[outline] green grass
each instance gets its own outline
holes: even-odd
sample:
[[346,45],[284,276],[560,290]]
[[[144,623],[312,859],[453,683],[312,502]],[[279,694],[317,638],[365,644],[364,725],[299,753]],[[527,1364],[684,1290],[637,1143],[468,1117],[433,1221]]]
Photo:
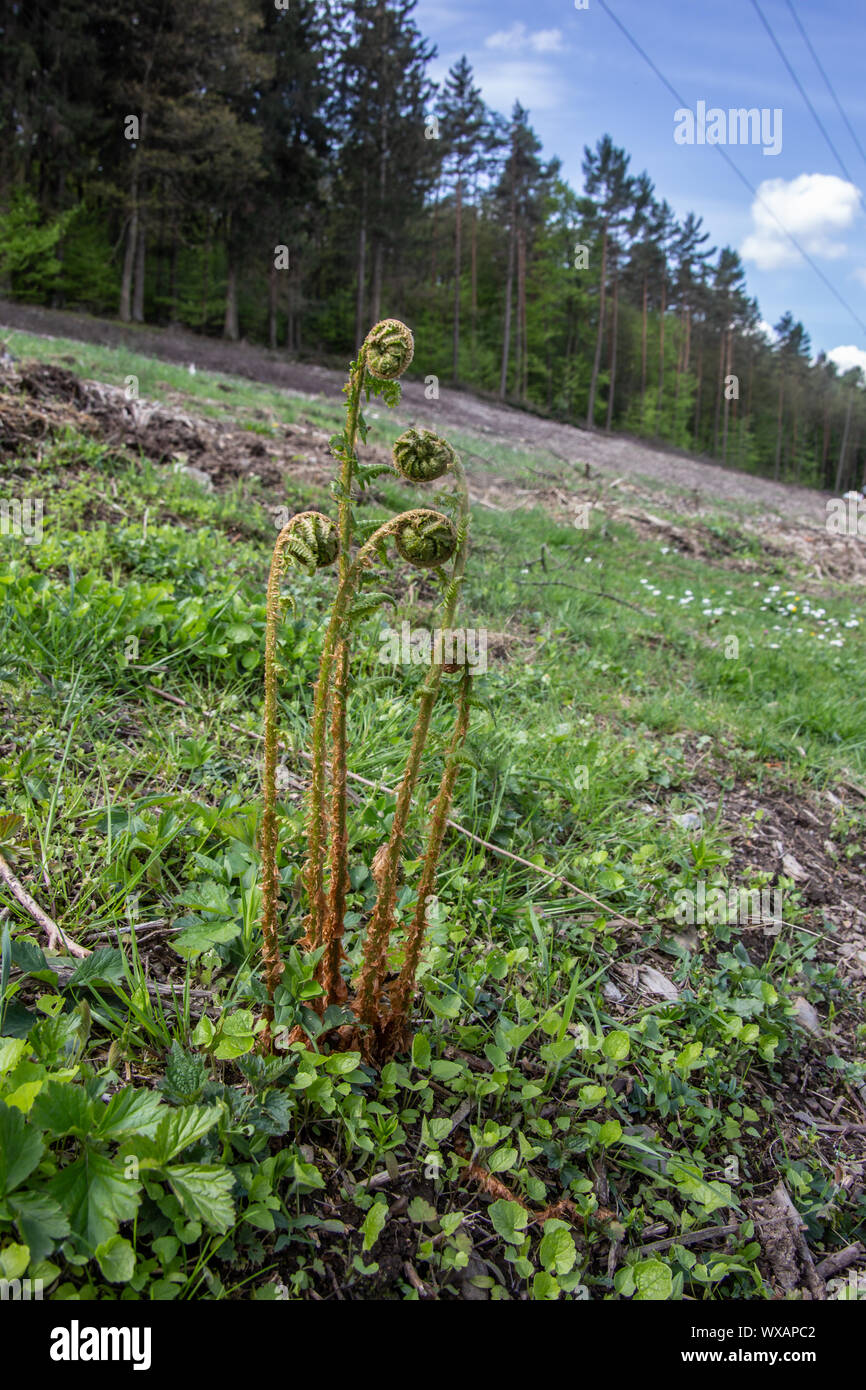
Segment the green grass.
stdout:
[[[846,1118],[862,1079],[862,1009],[824,947],[836,924],[788,878],[782,930],[772,936],[705,924],[688,943],[674,919],[675,893],[705,884],[778,885],[776,862],[741,863],[723,812],[726,795],[745,790],[821,808],[825,788],[845,803],[826,831],[841,861],[860,863],[863,817],[848,791],[864,777],[864,640],[855,590],[827,593],[795,563],[764,556],[733,509],[712,518],[720,555],[698,561],[603,520],[580,532],[536,508],[508,514],[476,507],[462,620],[489,633],[492,650],[451,815],[476,837],[531,862],[533,869],[452,832],[443,857],[412,1054],[374,1074],[356,1055],[329,1057],[301,1048],[266,1064],[251,1049],[263,991],[257,975],[259,763],[265,586],[275,503],[329,505],[326,494],[293,481],[285,494],[252,480],[210,495],[182,476],[69,433],[5,468],[4,494],[45,497],[44,540],[0,539],[1,852],[65,931],[97,950],[71,980],[53,975],[30,920],[7,891],[0,1067],[0,1123],[36,1160],[0,1208],[0,1264],[45,1280],[52,1298],[332,1297],[334,1276],[350,1298],[418,1298],[406,1261],[437,1298],[459,1297],[466,1279],[492,1298],[748,1298],[772,1297],[772,1278],[747,1203],[783,1178],[805,1218],[816,1254],[862,1238],[866,1208],[834,1169],[838,1139],[792,1120],[804,1057]],[[421,672],[379,662],[382,622],[429,622],[433,594],[399,569],[387,580],[397,605],[360,629],[350,708],[350,771],[388,787],[399,777]],[[226,378],[232,394],[218,393],[217,379],[128,353],[13,333],[11,348],[117,384],[137,374],[141,393],[227,419],[339,423],[341,407]],[[288,776],[281,835],[285,938],[300,937],[304,750],[322,627],[333,579],[290,577],[296,607],[281,631],[281,722]],[[368,865],[389,830],[393,799],[358,782],[351,826],[350,968],[359,964],[360,927],[375,897]],[[548,468],[579,498],[579,485],[550,458],[464,439],[500,479],[524,482]],[[499,1195],[491,1205],[466,1170],[472,1155],[535,1212],[566,1197],[572,1205],[529,1223],[525,1207]],[[398,912],[410,916],[425,821],[416,810]],[[426,761],[428,799],[453,715],[441,700]],[[796,1019],[795,998],[812,1002],[826,1028],[820,1047]],[[651,965],[669,979],[671,999],[635,987],[634,969]],[[301,1011],[310,967],[295,950],[286,973]],[[417,502],[417,493],[380,480],[381,512]],[[713,1243],[681,1244],[695,1228],[729,1223],[736,1232]],[[371,441],[388,442],[398,430],[376,406]],[[697,809],[703,826],[686,830],[675,817]],[[164,990],[178,981],[177,1010]]]

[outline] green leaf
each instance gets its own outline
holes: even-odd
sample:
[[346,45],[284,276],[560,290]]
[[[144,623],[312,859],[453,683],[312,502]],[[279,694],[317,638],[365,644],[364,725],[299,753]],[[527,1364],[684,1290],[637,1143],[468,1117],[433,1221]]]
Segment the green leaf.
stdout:
[[253,1015],[251,1010],[241,1009],[221,1017],[218,1027],[216,1044],[213,1049],[214,1058],[224,1060],[234,1059],[251,1051],[255,1044]]
[[69,986],[91,985],[99,983],[118,984],[124,983],[126,977],[125,973],[123,952],[118,948],[102,948],[92,952],[92,954],[80,961],[68,982]]
[[221,1105],[201,1107],[192,1105],[170,1110],[163,1114],[154,1136],[154,1154],[157,1162],[163,1166],[206,1134],[217,1122],[221,1113]]
[[30,1112],[31,1121],[38,1127],[47,1131],[53,1136],[72,1134],[82,1137],[87,1136],[93,1127],[93,1103],[89,1101],[82,1087],[55,1080],[48,1080],[42,1087],[34,1102]]
[[607,1146],[620,1140],[623,1132],[621,1124],[618,1119],[613,1119],[606,1122],[600,1126],[598,1135],[599,1141],[602,1145]]
[[241,932],[241,924],[236,921],[217,922],[211,921],[200,921],[187,926],[172,943],[173,949],[183,958],[192,959],[219,944],[224,944],[237,938]]
[[27,1055],[30,1049],[26,1040],[3,1037],[0,1040],[0,1076],[14,1069],[20,1060]]
[[52,969],[50,964],[41,948],[34,942],[25,938],[19,938],[12,943],[12,964],[26,974],[31,974]]
[[554,1301],[558,1299],[560,1294],[560,1288],[555,1278],[548,1272],[542,1271],[535,1273],[533,1281],[533,1300]]
[[12,1243],[5,1246],[0,1253],[0,1269],[4,1280],[13,1280],[20,1279],[24,1274],[31,1260],[30,1248],[26,1245]]
[[367,1212],[365,1219],[360,1229],[363,1235],[363,1251],[369,1251],[377,1241],[386,1222],[388,1214],[388,1206],[384,1200],[377,1199]]
[[[538,1254],[545,1267],[558,1275],[568,1274],[576,1263],[577,1254],[574,1240],[567,1229],[560,1227],[545,1233]],[[552,1224],[548,1222],[545,1229]]]
[[488,1207],[488,1214],[498,1235],[508,1243],[518,1246],[522,1244],[524,1237],[524,1232],[529,1220],[529,1213],[518,1203],[504,1199],[498,1199]]
[[100,1139],[121,1141],[131,1136],[140,1135],[152,1136],[156,1130],[165,1107],[157,1094],[148,1090],[125,1087],[112,1096],[102,1112],[97,1114],[95,1131]]
[[636,1263],[632,1268],[636,1287],[635,1301],[665,1301],[671,1297],[673,1282],[672,1272],[669,1266],[658,1260],[646,1259]]
[[136,1256],[133,1247],[129,1241],[119,1235],[114,1235],[97,1247],[95,1256],[104,1277],[111,1283],[129,1283],[135,1270]]
[[28,1125],[20,1111],[0,1104],[0,1198],[12,1191],[27,1178],[39,1163],[44,1150],[42,1135]]
[[[207,1080],[207,1067],[204,1059],[195,1054],[187,1054],[175,1038],[172,1043],[171,1053],[166,1064],[165,1073],[160,1089],[172,1100],[190,1102],[196,1100]],[[212,1030],[208,1041],[213,1037]]]
[[423,1197],[418,1196],[409,1203],[408,1214],[410,1221],[417,1224],[437,1222],[438,1217],[437,1209]]
[[502,1146],[491,1155],[488,1165],[490,1172],[495,1173],[509,1171],[517,1161],[518,1153],[516,1147]]
[[60,1207],[46,1192],[26,1190],[14,1194],[7,1200],[22,1238],[30,1248],[32,1261],[39,1263],[53,1250],[58,1240],[70,1233],[69,1222]]
[[605,1100],[607,1093],[607,1088],[600,1085],[587,1084],[581,1087],[579,1093],[581,1104],[588,1107],[593,1107]]
[[414,1036],[412,1044],[412,1067],[425,1072],[430,1069],[431,1061],[431,1048],[429,1040],[424,1034],[419,1033]]
[[209,1050],[215,1034],[215,1026],[211,1019],[204,1013],[195,1028],[192,1035],[192,1042],[197,1046],[201,1046]]
[[325,1065],[325,1069],[329,1074],[346,1075],[357,1069],[362,1055],[358,1052],[347,1052],[345,1053],[334,1053],[328,1059]]
[[86,1148],[82,1155],[57,1173],[48,1183],[48,1189],[68,1217],[72,1231],[80,1236],[91,1251],[115,1234],[120,1223],[133,1219],[140,1203],[139,1181],[127,1177],[122,1168],[105,1156]]
[[620,1029],[609,1033],[605,1036],[602,1046],[602,1053],[612,1061],[619,1062],[623,1061],[628,1057],[630,1049],[630,1042],[629,1035]]
[[235,1179],[229,1169],[213,1165],[186,1164],[167,1167],[163,1171],[186,1214],[199,1220],[212,1229],[220,1233],[226,1232],[233,1224],[235,1212],[231,1194]]

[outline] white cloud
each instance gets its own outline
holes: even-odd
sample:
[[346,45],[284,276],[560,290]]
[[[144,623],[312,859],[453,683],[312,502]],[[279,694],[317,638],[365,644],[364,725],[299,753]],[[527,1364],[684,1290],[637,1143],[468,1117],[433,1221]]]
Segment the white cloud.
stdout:
[[846,345],[834,348],[827,353],[828,358],[833,361],[843,374],[858,366],[866,377],[866,351],[853,345]]
[[486,38],[485,46],[489,48],[517,51],[528,48],[537,54],[554,53],[562,48],[562,31],[554,28],[529,32],[524,22],[515,22],[509,29],[497,31]]
[[751,208],[753,229],[743,242],[741,253],[744,259],[752,261],[763,271],[797,264],[801,259],[782,229],[782,225],[795,237],[809,254],[828,259],[838,259],[846,254],[847,247],[839,235],[852,226],[860,207],[859,191],[853,184],[833,175],[803,174],[791,180],[773,179],[760,183],[757,198]]
[[541,59],[509,59],[497,57],[488,65],[482,61],[475,65],[475,79],[482,91],[484,99],[494,109],[509,115],[516,99],[534,116],[538,113],[561,111],[570,98],[566,75],[551,70],[550,66]]
[[757,331],[761,332],[769,341],[771,344],[775,342],[777,336],[774,327],[766,320],[762,318],[757,325]]

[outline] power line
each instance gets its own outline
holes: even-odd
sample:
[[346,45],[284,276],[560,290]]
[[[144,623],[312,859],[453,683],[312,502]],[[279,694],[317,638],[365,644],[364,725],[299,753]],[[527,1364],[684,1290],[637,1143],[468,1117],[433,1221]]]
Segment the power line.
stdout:
[[[856,188],[856,185],[810,99],[781,46],[769,22],[763,12],[757,0],[751,0],[752,5],[762,22],[772,42],[802,97],[848,182]],[[858,195],[863,203],[863,196],[858,188]]]
[[[722,145],[716,144],[715,149],[760,205],[776,223],[794,247],[838,302],[856,323],[862,333],[866,336],[866,324],[851,307],[816,263],[800,244],[796,237],[787,229],[773,209],[769,206],[730,157]],[[601,7],[621,31],[628,41],[644,60],[682,108],[686,107],[685,101],[663,74],[623,23],[613,12],[606,0],[597,0]]]
[[844,110],[832,84],[820,61],[798,16],[791,0],[787,0],[788,7],[808,49],[835,103],[841,117],[862,159],[866,162],[866,154]]

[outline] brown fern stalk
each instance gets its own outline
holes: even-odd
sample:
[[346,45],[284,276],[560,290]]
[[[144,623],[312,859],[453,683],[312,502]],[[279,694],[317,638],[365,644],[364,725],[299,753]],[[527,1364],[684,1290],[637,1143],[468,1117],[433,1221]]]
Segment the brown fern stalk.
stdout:
[[[363,962],[358,988],[358,1015],[362,1025],[373,1026],[378,1016],[381,990],[387,971],[387,959],[390,935],[393,928],[400,857],[433,711],[441,685],[442,665],[434,661],[425,677],[408,757],[399,788],[389,841],[379,869],[377,898],[365,938]],[[408,456],[401,457],[398,442],[394,451],[395,461],[403,475],[415,479],[439,476],[446,466],[455,476],[458,495],[458,545],[443,607],[443,627],[449,630],[453,624],[465,567],[468,544],[469,505],[466,477],[461,463],[449,445],[431,435],[421,442],[429,447],[432,441],[438,448],[441,463],[447,450],[447,463],[436,472],[421,472],[425,452],[417,448],[418,432],[410,431],[415,437],[416,446]]]
[[340,969],[340,963],[344,956],[342,945],[348,886],[347,780],[346,755],[346,706],[349,664],[349,645],[344,639],[338,646],[335,659],[335,676],[332,697],[331,736],[331,770],[332,788],[329,859],[329,891],[323,931],[325,949],[321,964],[320,977],[324,993],[323,1002],[325,1006],[340,1002],[347,997],[348,991]]
[[460,764],[460,754],[468,732],[471,706],[471,675],[466,667],[460,683],[457,716],[448,749],[439,789],[432,812],[429,836],[420,878],[415,914],[407,935],[405,959],[393,996],[392,1012],[397,1032],[401,1031],[411,1007],[418,965],[423,947],[425,928],[427,924],[427,902],[435,887],[437,866],[442,846],[449,812]]
[[330,689],[333,683],[336,656],[349,606],[362,572],[376,558],[382,544],[393,537],[401,557],[421,567],[443,564],[455,554],[457,534],[448,519],[438,513],[422,509],[414,509],[391,519],[379,527],[359,551],[336,595],[323,645],[315,691],[311,734],[312,764],[306,876],[310,909],[305,944],[307,951],[318,949],[324,942],[323,931],[327,909],[323,881],[323,853],[325,841],[325,795],[326,789],[325,740]]
[[279,884],[277,862],[276,772],[278,747],[277,670],[276,642],[280,616],[280,585],[287,562],[292,561],[310,570],[332,563],[337,555],[337,534],[330,519],[317,512],[309,512],[293,517],[278,535],[271,561],[266,602],[264,731],[263,812],[260,843],[262,862],[262,957],[266,988],[271,1002],[265,1013],[269,1022],[273,1016],[272,1002],[283,968],[279,947],[277,923]]
[[[350,647],[347,635],[343,635],[336,648],[333,689],[325,692],[332,702],[330,758],[331,768],[331,807],[328,864],[329,892],[326,906],[318,897],[316,910],[322,921],[322,939],[325,949],[320,968],[320,980],[325,991],[323,1005],[332,1004],[345,999],[347,992],[340,970],[348,876],[346,703],[349,678]],[[340,584],[345,581],[349,572],[352,531],[351,491],[356,463],[356,447],[362,393],[368,368],[373,376],[386,380],[397,380],[410,365],[414,352],[414,342],[410,330],[397,320],[384,320],[373,327],[362,345],[347,386],[347,420],[344,434],[338,524],[340,543]]]

